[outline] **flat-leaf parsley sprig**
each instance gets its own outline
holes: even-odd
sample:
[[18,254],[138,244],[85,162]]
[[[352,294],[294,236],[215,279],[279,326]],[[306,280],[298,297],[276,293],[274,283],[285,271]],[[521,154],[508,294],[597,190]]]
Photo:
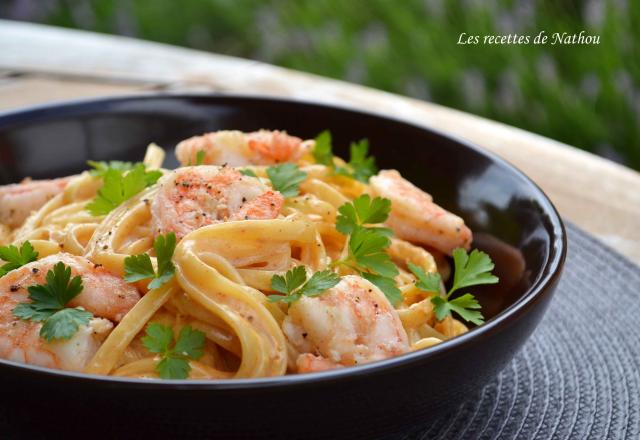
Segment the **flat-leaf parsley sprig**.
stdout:
[[67,304],[83,290],[82,280],[80,276],[76,276],[71,279],[71,268],[59,261],[46,275],[46,283],[41,285],[33,285],[28,287],[29,297],[32,301],[18,304],[12,311],[15,317],[36,322],[43,322],[39,335],[48,341],[60,339],[70,339],[77,331],[79,326],[87,324],[94,315],[80,307],[68,309]]
[[206,156],[206,152],[203,150],[198,150],[196,154],[195,161],[195,163],[192,163],[191,157],[189,160],[187,164],[187,166],[193,166],[191,165],[199,166],[204,164],[204,160]]
[[0,268],[0,278],[11,271],[19,268],[31,262],[36,261],[38,254],[29,241],[24,241],[20,248],[18,248],[14,245],[9,245],[0,247],[0,260],[6,261]]
[[331,134],[327,129],[318,135],[315,139],[315,145],[312,154],[317,163],[327,166],[333,169],[336,174],[345,176],[367,183],[370,177],[376,174],[377,170],[374,157],[369,155],[369,144],[367,138],[350,144],[350,160],[343,166],[337,166],[334,159]]
[[362,195],[353,201],[345,204],[339,208],[339,214],[336,220],[336,229],[343,234],[348,235],[347,256],[332,263],[332,267],[345,266],[359,274],[380,288],[394,306],[402,300],[401,293],[393,279],[399,272],[397,267],[392,261],[386,250],[390,245],[392,232],[389,228],[375,227],[369,227],[365,225],[382,223],[387,220],[391,207],[391,201],[378,197],[372,199],[367,195]]
[[[351,203],[344,203],[338,210],[339,214],[336,220],[336,229],[343,234],[347,235],[352,233],[359,227],[369,224],[378,224],[383,222],[387,219],[391,209],[391,200],[375,196],[373,200],[369,195],[365,194],[353,200]],[[384,233],[390,234],[390,230],[386,229]]]
[[87,206],[87,210],[94,215],[103,215],[107,214],[127,200],[153,184],[162,176],[162,172],[158,170],[146,171],[144,164],[140,163],[134,164],[129,168],[128,163],[120,162],[115,162],[119,165],[112,167],[102,162],[94,163],[89,162],[97,169],[94,170],[95,174],[103,177],[103,185],[98,191],[97,195]]
[[196,160],[195,165],[200,166],[198,165],[203,165],[205,157],[206,157],[206,152],[203,150],[199,150],[196,154]]
[[171,327],[156,323],[151,323],[147,325],[146,334],[142,339],[142,343],[147,350],[160,356],[160,361],[157,363],[155,368],[162,379],[186,379],[191,369],[190,360],[196,360],[202,357],[204,353],[205,338],[205,334],[188,326],[182,328],[174,345],[174,333]]
[[401,291],[397,288],[394,278],[399,272],[397,267],[392,261],[386,250],[391,244],[389,237],[384,230],[357,227],[348,239],[348,255],[344,258],[333,262],[332,266],[336,267],[341,265],[349,268],[376,285],[385,295],[394,306],[402,300]]
[[94,169],[89,171],[89,175],[100,177],[104,177],[108,170],[113,169],[122,172],[129,171],[135,167],[135,163],[131,162],[117,161],[92,161],[90,160],[86,163]]
[[334,168],[334,158],[332,150],[332,138],[331,134],[329,130],[325,130],[316,136],[315,141],[315,146],[312,152],[312,154],[317,163]]
[[345,167],[336,167],[336,173],[338,174],[353,178],[364,183],[368,183],[370,177],[376,174],[378,170],[373,156],[369,156],[369,144],[367,139],[363,139],[350,145],[350,158]]
[[252,170],[248,168],[242,168],[238,171],[243,175],[251,177],[258,178],[257,174]]
[[273,276],[271,280],[271,287],[273,290],[285,294],[283,295],[268,295],[269,301],[274,302],[281,301],[287,303],[291,303],[300,299],[303,295],[311,297],[317,296],[339,283],[340,277],[335,273],[330,270],[326,270],[314,273],[307,281],[307,272],[305,266],[298,266],[286,272],[285,276],[277,275]]
[[299,194],[299,186],[307,177],[307,173],[300,170],[298,166],[292,163],[285,163],[269,167],[265,170],[272,184],[273,188],[281,193],[285,198],[294,197]]
[[450,300],[453,293],[462,288],[477,285],[498,283],[499,279],[490,272],[494,269],[494,264],[486,253],[475,249],[469,255],[464,249],[458,248],[453,251],[454,265],[454,279],[451,287],[445,295],[439,295],[441,282],[441,275],[432,273],[427,274],[418,266],[408,263],[408,267],[417,279],[416,286],[423,291],[437,293],[431,299],[437,320],[441,321],[454,312],[467,321],[479,325],[484,322],[484,318],[479,310],[481,306],[472,294],[467,293]]
[[172,232],[165,235],[158,235],[154,241],[153,245],[157,258],[157,272],[154,268],[149,255],[145,254],[134,255],[126,257],[124,263],[125,273],[124,277],[125,281],[131,283],[150,278],[152,279],[148,287],[150,289],[155,289],[161,286],[170,280],[173,276],[175,272],[175,267],[171,260],[176,244],[176,235]]

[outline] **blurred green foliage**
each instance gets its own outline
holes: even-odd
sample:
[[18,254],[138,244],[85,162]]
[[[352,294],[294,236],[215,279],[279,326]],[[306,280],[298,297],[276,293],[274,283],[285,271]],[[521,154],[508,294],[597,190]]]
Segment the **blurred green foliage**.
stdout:
[[[511,124],[623,162],[640,170],[640,1],[630,0],[541,1],[529,0],[301,0],[295,1],[273,0],[95,0],[91,1],[55,0],[15,0],[0,13],[6,16],[64,26],[125,35],[260,60],[292,68],[356,82],[381,89],[425,99]],[[459,34],[465,32],[470,35],[517,34],[534,36],[541,30],[548,32],[586,33],[600,36],[600,45],[457,45]],[[28,10],[34,2],[38,7]]]

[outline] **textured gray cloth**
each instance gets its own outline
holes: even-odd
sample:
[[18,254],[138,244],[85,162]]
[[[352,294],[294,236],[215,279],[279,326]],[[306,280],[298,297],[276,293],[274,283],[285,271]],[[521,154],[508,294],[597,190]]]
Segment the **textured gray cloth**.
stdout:
[[640,268],[574,226],[568,225],[569,247],[564,273],[546,316],[522,350],[496,380],[484,389],[480,399],[463,404],[457,412],[435,424],[426,432],[408,437],[413,440],[442,439],[640,439],[640,338],[638,331],[640,312]]

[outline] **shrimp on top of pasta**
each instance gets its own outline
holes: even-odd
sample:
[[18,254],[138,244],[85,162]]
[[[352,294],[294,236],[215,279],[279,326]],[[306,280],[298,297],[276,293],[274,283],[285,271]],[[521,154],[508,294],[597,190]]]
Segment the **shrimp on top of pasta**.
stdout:
[[326,131],[308,141],[280,131],[261,130],[256,132],[220,131],[189,138],[177,144],[176,155],[182,166],[174,170],[162,169],[165,151],[151,143],[143,162],[89,162],[91,170],[72,176],[0,186],[0,359],[95,374],[155,379],[224,379],[262,377],[330,370],[386,359],[434,345],[468,331],[467,324],[481,325],[484,320],[476,297],[459,289],[498,282],[489,255],[471,249],[472,233],[461,218],[437,205],[430,195],[403,178],[397,170],[377,170],[366,140],[351,144],[349,161],[334,157],[330,132]]

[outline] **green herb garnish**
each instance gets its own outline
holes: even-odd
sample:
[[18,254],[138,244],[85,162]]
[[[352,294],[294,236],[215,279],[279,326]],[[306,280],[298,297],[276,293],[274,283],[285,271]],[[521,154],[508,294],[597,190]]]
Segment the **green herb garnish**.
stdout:
[[244,169],[239,169],[239,172],[243,175],[257,178],[258,177],[253,170],[246,168]]
[[154,241],[153,245],[157,258],[157,271],[154,270],[150,256],[146,254],[133,255],[125,258],[124,264],[125,274],[124,278],[127,282],[131,283],[146,279],[153,278],[149,285],[149,289],[155,289],[163,285],[174,276],[175,268],[171,260],[176,244],[176,235],[172,232],[165,236],[159,235]]
[[287,303],[291,303],[300,299],[303,295],[311,297],[317,296],[339,283],[340,277],[335,273],[329,270],[314,273],[311,278],[307,281],[307,273],[304,266],[298,266],[286,272],[284,277],[280,275],[273,276],[271,280],[271,288],[276,291],[286,295],[269,295],[268,300],[274,302],[281,301]]
[[268,167],[266,171],[274,189],[280,192],[285,198],[294,197],[299,194],[299,184],[306,180],[307,174],[299,169],[298,166],[292,163],[285,163],[279,165]]
[[341,175],[355,179],[365,183],[369,182],[369,178],[377,173],[377,168],[375,164],[375,158],[369,155],[369,144],[367,139],[363,139],[359,141],[350,144],[350,159],[345,166],[336,166],[334,162],[331,133],[326,129],[315,138],[315,145],[312,154],[317,163],[327,166],[333,169],[335,173]]
[[317,163],[331,167],[334,167],[332,148],[332,143],[331,134],[329,130],[325,130],[315,137],[315,146],[312,154]]
[[79,307],[75,308],[67,308],[67,304],[83,290],[83,285],[80,276],[76,276],[71,280],[71,268],[59,261],[46,275],[46,284],[28,286],[30,303],[20,303],[13,310],[14,317],[37,322],[44,322],[40,331],[40,336],[49,341],[56,339],[70,339],[77,331],[80,325],[86,325],[93,316],[91,313]]
[[368,156],[369,148],[369,144],[367,139],[363,139],[350,145],[350,159],[345,167],[339,167],[336,169],[336,173],[342,175],[347,176],[362,182],[368,183],[370,177],[377,173],[377,168],[375,162],[375,158],[372,156]]
[[136,164],[132,162],[116,161],[91,161],[91,160],[86,163],[91,166],[93,169],[89,171],[90,175],[95,176],[102,177],[106,174],[108,170],[113,169],[122,172],[129,171],[134,168]]
[[349,237],[347,258],[336,261],[332,265],[343,265],[350,268],[366,278],[382,290],[392,304],[395,305],[402,300],[401,292],[397,287],[393,278],[399,274],[398,269],[386,252],[391,243],[386,231],[372,228],[357,227]]
[[380,197],[376,197],[372,200],[369,195],[364,194],[354,200],[350,203],[343,204],[338,210],[339,214],[336,223],[336,229],[343,234],[347,235],[352,233],[359,227],[368,224],[375,224],[384,222],[387,219],[391,209],[391,201]]
[[339,207],[339,214],[336,221],[336,230],[348,236],[348,254],[345,258],[333,262],[331,266],[343,265],[355,271],[381,289],[394,306],[402,300],[401,292],[397,287],[393,278],[399,274],[397,266],[393,263],[386,250],[390,245],[392,232],[389,228],[368,227],[364,225],[381,223],[387,220],[391,207],[391,200],[378,197],[371,199],[367,194]]
[[[205,159],[206,153],[204,150],[198,150],[196,154],[196,158],[195,165],[198,166],[203,164]],[[189,162],[188,160],[187,166],[192,166],[191,158],[189,158]]]
[[481,306],[472,294],[466,293],[453,299],[449,299],[454,292],[462,288],[475,285],[492,284],[498,283],[499,279],[490,273],[494,268],[494,264],[488,254],[475,249],[469,255],[463,248],[458,248],[453,251],[454,265],[454,277],[452,286],[444,296],[439,296],[441,280],[440,274],[427,274],[419,267],[410,263],[408,267],[417,279],[416,287],[424,291],[436,293],[431,299],[437,319],[441,321],[454,312],[467,321],[479,325],[484,322],[484,317],[479,310]]
[[196,166],[203,165],[206,154],[207,153],[203,150],[199,150],[196,154],[196,161],[195,165],[198,165]]
[[362,268],[370,270],[382,276],[391,277],[398,275],[398,269],[389,256],[385,251],[391,244],[388,236],[377,229],[357,228],[351,235],[349,241],[349,255],[346,260],[346,263],[352,263]]
[[29,241],[25,241],[19,249],[14,245],[4,246],[0,247],[0,259],[6,262],[5,264],[0,267],[0,277],[15,269],[19,268],[37,259],[38,253],[33,247]]
[[196,360],[203,356],[204,352],[205,338],[205,334],[188,326],[182,328],[174,345],[171,346],[174,339],[174,334],[172,328],[158,323],[150,323],[146,329],[146,336],[142,338],[142,342],[145,348],[150,352],[159,354],[161,359],[156,366],[156,370],[162,379],[186,379],[191,369],[189,362],[191,359]]
[[148,171],[145,170],[144,164],[138,163],[131,168],[128,172],[115,168],[109,168],[105,170],[103,174],[104,180],[102,188],[98,191],[98,195],[87,206],[87,210],[93,215],[103,215],[107,214],[127,200],[140,192],[147,187],[152,185],[162,176],[162,172],[158,170]]

